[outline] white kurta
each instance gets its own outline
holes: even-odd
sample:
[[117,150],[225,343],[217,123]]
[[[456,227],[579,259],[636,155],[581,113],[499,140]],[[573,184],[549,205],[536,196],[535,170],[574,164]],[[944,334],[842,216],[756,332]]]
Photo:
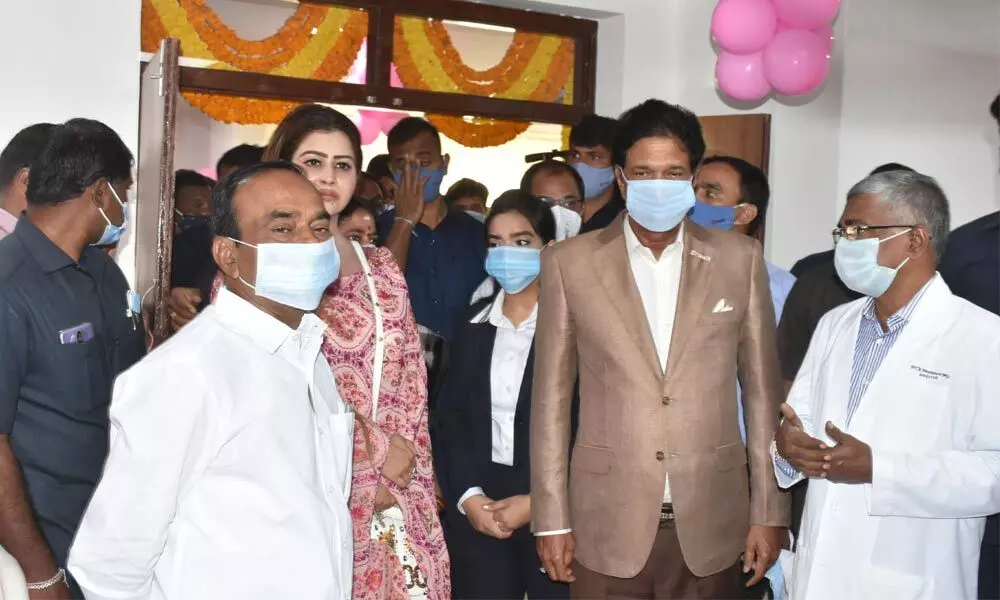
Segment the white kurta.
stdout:
[[[814,478],[810,481],[789,592],[792,599],[953,600],[976,597],[979,550],[986,516],[1000,511],[1000,318],[953,295],[939,275],[931,284],[873,378],[848,428],[845,424],[854,349],[865,298],[834,309],[821,319],[788,399],[810,434],[833,445],[823,429],[827,421],[871,446],[873,457],[872,484],[840,484]],[[783,487],[794,483],[775,470]]]
[[185,328],[116,381],[111,409],[111,445],[106,467],[69,555],[69,568],[89,600],[119,598],[178,600],[260,599],[337,600],[350,598],[353,561],[352,527],[347,505],[350,488],[353,440],[353,415],[339,397],[330,368],[319,351],[325,326],[317,317],[308,314],[295,331],[223,289],[216,302]]

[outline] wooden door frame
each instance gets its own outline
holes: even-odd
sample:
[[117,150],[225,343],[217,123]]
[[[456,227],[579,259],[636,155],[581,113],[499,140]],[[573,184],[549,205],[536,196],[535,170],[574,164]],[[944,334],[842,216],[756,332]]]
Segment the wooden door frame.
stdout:
[[[283,100],[345,104],[429,113],[479,116],[504,119],[572,125],[594,111],[596,82],[597,21],[486,5],[458,0],[308,0],[309,3],[365,9],[368,13],[367,71],[365,85],[294,78],[255,73],[188,67],[181,67],[180,80],[181,90],[217,94]],[[397,15],[416,16],[447,20],[473,21],[514,28],[521,31],[570,37],[574,39],[574,103],[570,105],[523,100],[514,100],[392,87],[390,81],[395,20]]]

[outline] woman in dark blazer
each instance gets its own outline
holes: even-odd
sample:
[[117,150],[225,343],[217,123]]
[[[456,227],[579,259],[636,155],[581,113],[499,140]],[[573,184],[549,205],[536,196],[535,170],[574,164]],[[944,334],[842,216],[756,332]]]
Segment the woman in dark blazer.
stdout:
[[552,582],[542,571],[529,525],[530,517],[528,436],[533,365],[533,345],[539,286],[540,251],[555,239],[555,222],[550,207],[525,192],[510,190],[496,199],[486,219],[488,254],[485,268],[501,287],[496,296],[476,303],[453,335],[449,366],[438,399],[441,427],[435,459],[448,506],[446,538],[452,560],[453,597],[523,600],[526,593],[529,598],[569,598],[568,585]]

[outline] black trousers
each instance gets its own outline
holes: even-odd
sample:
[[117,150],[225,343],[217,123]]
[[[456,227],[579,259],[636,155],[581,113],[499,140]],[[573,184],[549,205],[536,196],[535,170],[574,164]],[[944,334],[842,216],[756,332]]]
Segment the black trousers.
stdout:
[[[529,599],[548,599],[561,600],[569,598],[569,585],[552,582],[547,575],[540,572],[541,566],[535,547],[535,540],[527,525],[519,529],[508,539],[500,540],[481,534],[473,529],[468,518],[449,506],[445,534],[451,560],[453,599],[523,600],[526,593]],[[527,468],[512,467],[491,463],[486,480],[480,485],[491,499],[497,500],[529,492]]]

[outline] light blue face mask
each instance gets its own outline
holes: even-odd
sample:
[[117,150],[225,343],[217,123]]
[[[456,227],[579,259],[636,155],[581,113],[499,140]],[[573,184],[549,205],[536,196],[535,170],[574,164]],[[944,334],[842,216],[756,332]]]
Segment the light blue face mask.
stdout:
[[114,225],[103,210],[98,207],[99,211],[106,222],[105,228],[99,240],[91,244],[94,246],[106,246],[116,244],[120,239],[126,228],[128,221],[128,211],[126,206],[122,201],[113,186],[108,181],[108,186],[116,200],[122,208],[123,216],[123,220],[121,225]]
[[841,237],[836,243],[834,261],[837,274],[848,288],[860,294],[874,298],[878,298],[884,294],[891,285],[898,271],[909,261],[909,256],[895,269],[878,264],[879,247],[882,243],[909,232],[912,228],[882,239],[874,238],[851,240]]
[[627,184],[626,206],[629,216],[644,228],[652,232],[660,233],[672,230],[679,225],[695,205],[696,197],[690,179],[675,180],[669,179],[626,180]]
[[497,281],[507,294],[516,294],[524,290],[538,277],[540,270],[540,249],[524,247],[504,246],[498,246],[489,249],[485,265],[486,272]]
[[252,285],[240,276],[240,281],[255,291],[256,296],[269,299],[279,304],[307,311],[313,311],[318,307],[326,288],[339,277],[340,257],[333,239],[318,243],[262,243],[256,246],[229,237],[236,243],[257,249],[257,260],[255,281]]
[[464,212],[475,219],[481,223],[485,223],[485,219],[486,215],[485,214],[474,211],[465,210]]
[[[426,179],[423,189],[423,198],[426,203],[430,203],[436,200],[440,194],[440,190],[445,173],[445,168],[440,168],[436,169],[425,167],[420,167],[418,175],[418,179]],[[398,188],[401,184],[402,178],[402,171],[393,171],[393,178]]]
[[583,180],[584,186],[584,193],[585,199],[590,199],[598,197],[610,188],[614,181],[614,171],[613,167],[600,168],[595,167],[583,162],[573,165]]
[[696,199],[696,203],[689,216],[691,221],[705,228],[714,228],[727,230],[731,230],[734,225],[735,219],[735,206],[720,206],[712,205]]

